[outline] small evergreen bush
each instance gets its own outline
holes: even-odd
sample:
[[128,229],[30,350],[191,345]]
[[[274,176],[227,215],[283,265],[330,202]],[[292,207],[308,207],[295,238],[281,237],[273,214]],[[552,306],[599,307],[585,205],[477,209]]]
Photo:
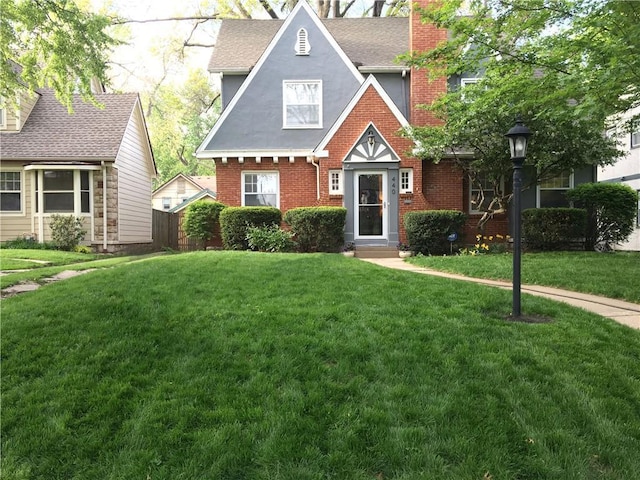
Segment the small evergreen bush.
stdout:
[[52,241],[58,250],[73,251],[83,238],[87,232],[83,227],[83,219],[72,215],[67,215],[53,214],[51,217],[50,226]]
[[425,255],[441,255],[446,254],[450,251],[451,245],[447,238],[453,232],[460,234],[463,228],[466,218],[465,214],[461,211],[445,210],[430,210],[428,211],[420,211],[408,212],[404,215],[403,219],[408,242],[412,249],[417,253]]
[[247,241],[248,245],[252,250],[256,250],[262,252],[290,252],[294,250],[295,244],[292,238],[294,234],[290,231],[283,230],[276,225],[267,225],[265,226],[253,226],[248,228],[247,233]]
[[250,248],[247,239],[248,229],[253,226],[280,225],[282,217],[281,211],[274,207],[226,207],[220,214],[220,224],[222,240],[224,248],[230,250],[246,250]]
[[188,237],[196,239],[204,248],[207,240],[213,238],[215,227],[219,220],[220,213],[227,206],[219,202],[215,202],[203,200],[198,200],[187,207],[182,225],[182,229]]
[[305,252],[340,252],[344,243],[344,228],[346,220],[346,209],[342,207],[302,207],[288,210],[284,216],[284,221],[291,227],[300,251]]
[[582,242],[586,231],[586,210],[574,208],[533,208],[522,211],[522,235],[526,248],[533,250],[545,251],[574,249],[576,241]]
[[597,245],[601,243],[609,245],[626,241],[633,231],[638,207],[638,193],[628,185],[612,183],[584,183],[567,192],[567,197],[581,207],[586,209],[587,215],[586,248],[591,250]]

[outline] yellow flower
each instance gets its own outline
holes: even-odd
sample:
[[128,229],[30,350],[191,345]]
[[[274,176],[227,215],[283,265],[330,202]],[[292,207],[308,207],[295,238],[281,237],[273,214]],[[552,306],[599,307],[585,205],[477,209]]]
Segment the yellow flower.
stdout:
[[492,241],[493,240],[493,236],[489,236],[489,240]]
[[496,237],[497,239],[501,239],[505,238],[500,234],[497,234]]
[[480,244],[475,244],[475,248],[480,248]]
[[483,237],[481,236],[483,235],[479,234],[477,236],[476,234],[476,239],[479,240]]
[[489,246],[487,244],[483,243],[481,246],[482,249],[487,250],[489,249]]

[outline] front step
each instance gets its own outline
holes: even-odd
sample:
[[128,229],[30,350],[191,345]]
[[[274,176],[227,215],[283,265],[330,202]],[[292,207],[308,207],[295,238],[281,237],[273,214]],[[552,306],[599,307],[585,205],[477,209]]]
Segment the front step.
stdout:
[[398,252],[396,247],[380,246],[357,246],[355,253],[355,257],[360,258],[393,258],[398,256]]

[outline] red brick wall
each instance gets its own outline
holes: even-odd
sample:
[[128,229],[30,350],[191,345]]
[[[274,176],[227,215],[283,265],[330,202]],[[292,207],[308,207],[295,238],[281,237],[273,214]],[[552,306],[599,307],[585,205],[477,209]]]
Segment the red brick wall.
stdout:
[[241,206],[242,182],[241,174],[245,171],[278,171],[280,184],[280,209],[283,213],[292,208],[303,206],[311,206],[319,204],[316,197],[316,168],[304,158],[296,157],[294,163],[289,162],[288,158],[280,158],[277,164],[273,162],[272,158],[263,158],[260,163],[256,163],[254,158],[246,158],[244,163],[240,164],[236,158],[229,158],[228,163],[216,162],[217,189],[218,188],[217,200],[229,206]]
[[[428,105],[447,89],[446,76],[433,80],[429,80],[427,71],[420,69],[412,68],[411,72],[410,95],[412,107],[409,122],[414,125],[421,125],[438,124],[442,122],[436,119],[431,113],[423,109],[417,108],[418,105]],[[429,50],[447,40],[447,31],[430,24],[422,24],[419,12],[414,12],[412,7],[410,18],[410,52],[421,52]],[[418,4],[422,9],[436,0],[413,0],[411,4]]]

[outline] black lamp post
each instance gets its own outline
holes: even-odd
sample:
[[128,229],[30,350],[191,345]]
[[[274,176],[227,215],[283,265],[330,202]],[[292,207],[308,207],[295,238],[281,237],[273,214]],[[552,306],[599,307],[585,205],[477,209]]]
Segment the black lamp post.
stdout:
[[526,157],[527,142],[532,132],[522,123],[521,118],[517,118],[515,126],[511,128],[505,136],[508,137],[510,146],[511,158],[513,165],[513,237],[514,241],[513,252],[513,296],[512,317],[520,317],[521,313],[521,206],[520,201],[522,185],[522,167]]

